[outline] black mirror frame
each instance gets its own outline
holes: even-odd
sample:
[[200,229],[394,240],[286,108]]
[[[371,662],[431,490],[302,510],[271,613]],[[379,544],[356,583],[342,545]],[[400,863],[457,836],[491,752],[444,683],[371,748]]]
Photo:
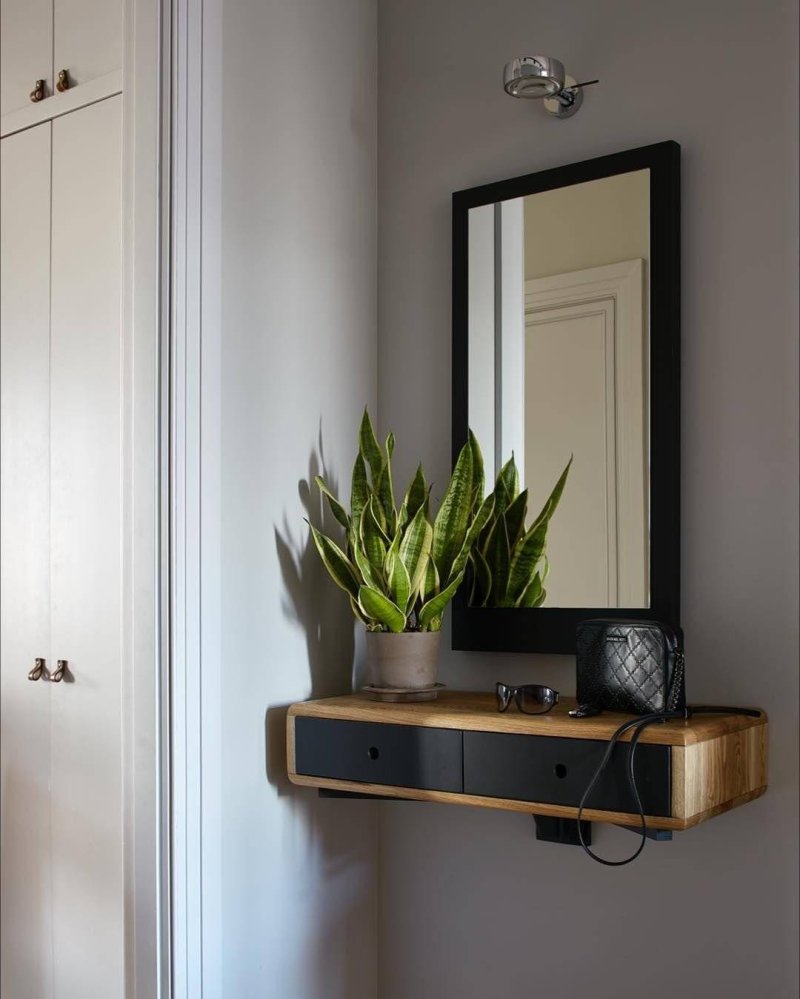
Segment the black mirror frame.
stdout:
[[595,617],[661,620],[676,627],[680,625],[680,145],[672,140],[453,193],[452,391],[453,463],[468,434],[468,211],[474,207],[642,169],[650,169],[650,600],[650,608],[540,608],[534,609],[470,608],[463,588],[453,602],[452,647],[457,650],[552,653],[574,653],[576,626],[582,620]]

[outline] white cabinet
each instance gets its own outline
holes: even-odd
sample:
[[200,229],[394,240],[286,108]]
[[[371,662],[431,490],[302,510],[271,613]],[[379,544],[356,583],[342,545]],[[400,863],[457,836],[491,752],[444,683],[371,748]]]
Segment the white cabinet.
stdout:
[[0,994],[3,998],[52,996],[50,824],[50,684],[27,680],[35,657],[50,658],[50,549],[49,545],[50,403],[49,394],[51,125],[45,124],[5,139],[0,144],[0,335],[0,678],[0,724],[2,759],[0,783]]
[[122,66],[122,30],[123,8],[122,0],[0,0],[0,116],[29,107],[36,80],[45,80],[45,101],[57,93],[58,73],[66,69],[71,87],[77,87],[120,70]]
[[[0,608],[3,746],[2,871],[2,999],[118,999],[124,992],[124,896],[123,892],[121,647],[122,632],[121,157],[122,98],[115,96],[3,140],[2,371],[2,604]],[[62,683],[26,679],[35,656],[46,656],[51,672],[60,658],[69,661],[69,673]]]

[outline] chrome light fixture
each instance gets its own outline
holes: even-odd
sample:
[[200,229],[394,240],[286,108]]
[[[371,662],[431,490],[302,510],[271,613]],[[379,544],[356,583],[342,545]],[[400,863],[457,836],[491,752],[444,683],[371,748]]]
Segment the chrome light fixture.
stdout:
[[594,80],[579,83],[572,77],[566,74],[563,63],[557,59],[546,56],[537,55],[516,58],[507,63],[504,70],[504,89],[510,96],[527,99],[543,99],[545,108],[551,114],[559,118],[568,118],[575,114],[582,104],[583,99],[582,88],[598,82]]

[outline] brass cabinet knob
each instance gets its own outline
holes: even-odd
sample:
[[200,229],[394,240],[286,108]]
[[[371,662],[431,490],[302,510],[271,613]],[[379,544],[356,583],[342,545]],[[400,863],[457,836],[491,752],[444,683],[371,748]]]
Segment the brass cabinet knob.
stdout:
[[57,78],[56,89],[60,92],[64,92],[70,89],[71,83],[69,78],[68,69],[63,69],[59,71]]
[[28,672],[27,676],[30,681],[37,681],[44,676],[46,680],[48,677],[46,666],[46,659],[37,657],[33,668]]
[[31,102],[37,103],[44,99],[46,95],[45,90],[45,79],[40,79],[35,82],[35,89],[29,94]]
[[65,677],[69,675],[68,664],[68,660],[57,660],[57,669],[51,674],[49,678],[51,682],[61,682]]

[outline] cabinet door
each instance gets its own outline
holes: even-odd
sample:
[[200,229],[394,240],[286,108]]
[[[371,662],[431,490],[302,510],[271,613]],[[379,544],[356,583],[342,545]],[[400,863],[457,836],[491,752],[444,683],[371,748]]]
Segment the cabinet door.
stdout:
[[71,678],[52,688],[52,787],[54,958],[56,996],[86,999],[116,999],[124,994],[122,845],[121,628],[122,519],[121,514],[121,97],[114,97],[61,117],[53,122],[51,386],[51,620],[53,657],[68,660]]
[[53,55],[55,76],[61,69],[67,69],[72,85],[79,85],[107,74],[122,69],[122,21],[123,11],[122,0],[54,0],[53,13],[54,34]]
[[53,13],[52,0],[0,0],[0,115],[28,106],[36,80],[45,79],[48,93],[52,93],[52,39]]
[[50,743],[50,685],[45,678],[33,683],[26,677],[35,657],[49,658],[49,461],[50,181],[51,127],[49,123],[9,137],[0,142],[0,302],[0,707],[2,751],[0,826],[0,992],[4,999],[51,996]]

